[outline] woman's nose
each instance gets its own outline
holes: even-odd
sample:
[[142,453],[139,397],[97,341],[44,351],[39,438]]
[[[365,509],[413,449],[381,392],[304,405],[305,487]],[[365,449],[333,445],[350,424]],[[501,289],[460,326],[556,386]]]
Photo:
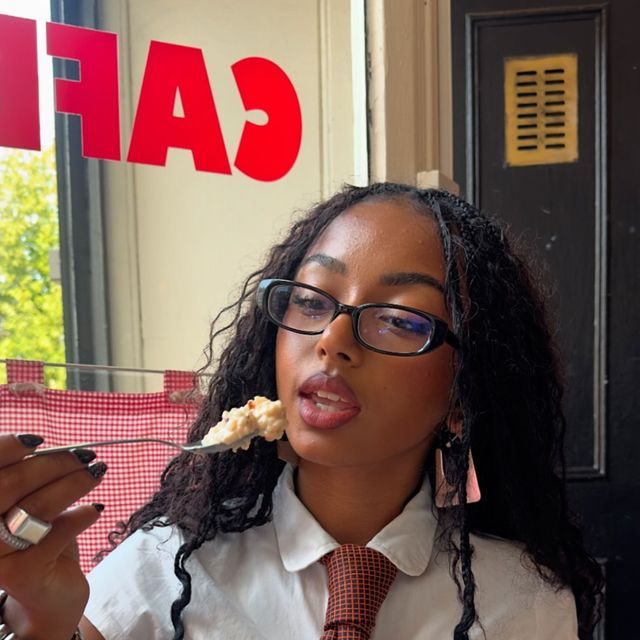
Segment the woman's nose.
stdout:
[[363,348],[357,341],[354,334],[352,320],[350,314],[343,313],[338,316],[328,325],[320,336],[316,344],[316,353],[322,358],[326,358],[340,362],[348,362],[354,366],[358,366],[361,362],[363,355]]

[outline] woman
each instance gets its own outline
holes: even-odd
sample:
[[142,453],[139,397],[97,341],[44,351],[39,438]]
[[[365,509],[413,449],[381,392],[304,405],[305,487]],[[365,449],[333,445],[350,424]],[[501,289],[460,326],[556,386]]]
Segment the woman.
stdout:
[[[286,466],[273,443],[257,440],[248,451],[201,458],[187,454],[176,457],[164,473],[160,490],[128,523],[129,537],[90,575],[91,597],[81,627],[86,638],[275,638],[317,638],[322,634],[327,603],[328,551],[371,547],[393,572],[371,638],[463,638],[568,640],[587,633],[597,618],[603,579],[567,512],[563,482],[555,470],[561,465],[564,425],[558,369],[542,303],[521,260],[514,255],[500,227],[451,194],[392,184],[378,184],[363,188],[348,187],[310,212],[271,253],[264,268],[248,278],[236,307],[233,331],[190,437],[201,438],[226,410],[256,395],[280,398],[288,411],[287,439],[295,460]],[[1,514],[19,503],[28,513],[53,523],[53,530],[39,543],[21,552],[0,541],[0,583],[10,595],[4,607],[4,621],[23,639],[69,640],[82,614],[88,590],[73,556],[72,538],[98,517],[91,506],[65,512],[66,507],[97,484],[102,467],[88,467],[72,455],[22,460],[32,449],[7,436],[0,443]],[[467,504],[467,494],[475,494],[473,455],[482,499]],[[435,458],[442,456],[446,476],[435,476]]]

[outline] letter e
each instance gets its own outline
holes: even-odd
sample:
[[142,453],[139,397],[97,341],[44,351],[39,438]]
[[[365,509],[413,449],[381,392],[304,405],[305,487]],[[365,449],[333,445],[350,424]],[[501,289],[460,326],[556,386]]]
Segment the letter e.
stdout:
[[71,114],[80,115],[82,136],[82,155],[88,157],[115,160],[120,160],[119,92],[118,86],[117,35],[113,33],[54,23],[47,23],[47,53],[54,57],[78,60],[80,65],[80,77],[78,81],[59,78],[55,79],[55,93],[56,111]]

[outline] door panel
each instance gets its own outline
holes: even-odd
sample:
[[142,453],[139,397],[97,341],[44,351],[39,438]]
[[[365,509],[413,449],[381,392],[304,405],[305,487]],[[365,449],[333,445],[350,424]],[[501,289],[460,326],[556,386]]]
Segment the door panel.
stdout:
[[[495,214],[511,226],[511,234],[532,249],[534,259],[543,266],[542,279],[551,293],[551,306],[566,367],[566,412],[569,423],[565,449],[570,480],[570,503],[582,516],[589,550],[607,565],[606,621],[600,626],[595,637],[615,640],[637,636],[631,618],[638,591],[634,578],[640,567],[633,543],[640,538],[639,399],[632,386],[640,379],[640,343],[635,332],[640,320],[639,292],[640,174],[635,151],[640,147],[640,41],[633,25],[640,24],[640,4],[629,0],[588,5],[566,0],[455,0],[452,4],[453,99],[454,98],[454,178],[464,189],[464,195],[487,212]],[[523,137],[522,145],[533,139],[543,145],[547,132],[577,126],[577,156],[563,161],[535,161],[519,165],[506,161],[505,62],[519,57],[543,69],[538,75],[525,73],[517,90],[533,89],[538,97],[519,96],[523,100],[539,100],[537,104],[521,103],[521,122],[537,122],[536,126],[515,129],[523,135],[536,130],[537,138]],[[571,54],[577,58],[577,116],[571,124],[567,113],[549,116],[546,91],[558,87],[545,81],[543,57]],[[561,122],[560,129],[547,128],[549,121]]]

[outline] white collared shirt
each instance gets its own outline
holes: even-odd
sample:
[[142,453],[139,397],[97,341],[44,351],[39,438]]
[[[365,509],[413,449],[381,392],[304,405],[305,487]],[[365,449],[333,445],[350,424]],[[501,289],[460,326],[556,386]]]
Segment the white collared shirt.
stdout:
[[[186,565],[192,576],[192,600],[183,613],[187,640],[316,640],[320,639],[328,597],[326,568],[317,560],[339,545],[310,514],[295,494],[291,467],[286,466],[275,490],[273,522],[239,533],[221,534],[196,551]],[[448,555],[434,548],[436,525],[427,483],[408,503],[402,513],[379,532],[367,545],[383,553],[400,570],[379,613],[371,640],[450,640],[462,611],[454,581],[450,576]],[[90,573],[91,596],[85,614],[107,640],[169,640],[174,633],[170,620],[170,606],[181,588],[173,572],[174,557],[183,537],[173,528],[157,528],[149,532],[136,532]],[[472,566],[477,585],[475,605],[488,640],[577,640],[577,622],[574,598],[568,590],[554,591],[523,558],[519,545],[499,539],[470,536],[474,551]],[[474,640],[485,637],[476,624],[468,636]]]

